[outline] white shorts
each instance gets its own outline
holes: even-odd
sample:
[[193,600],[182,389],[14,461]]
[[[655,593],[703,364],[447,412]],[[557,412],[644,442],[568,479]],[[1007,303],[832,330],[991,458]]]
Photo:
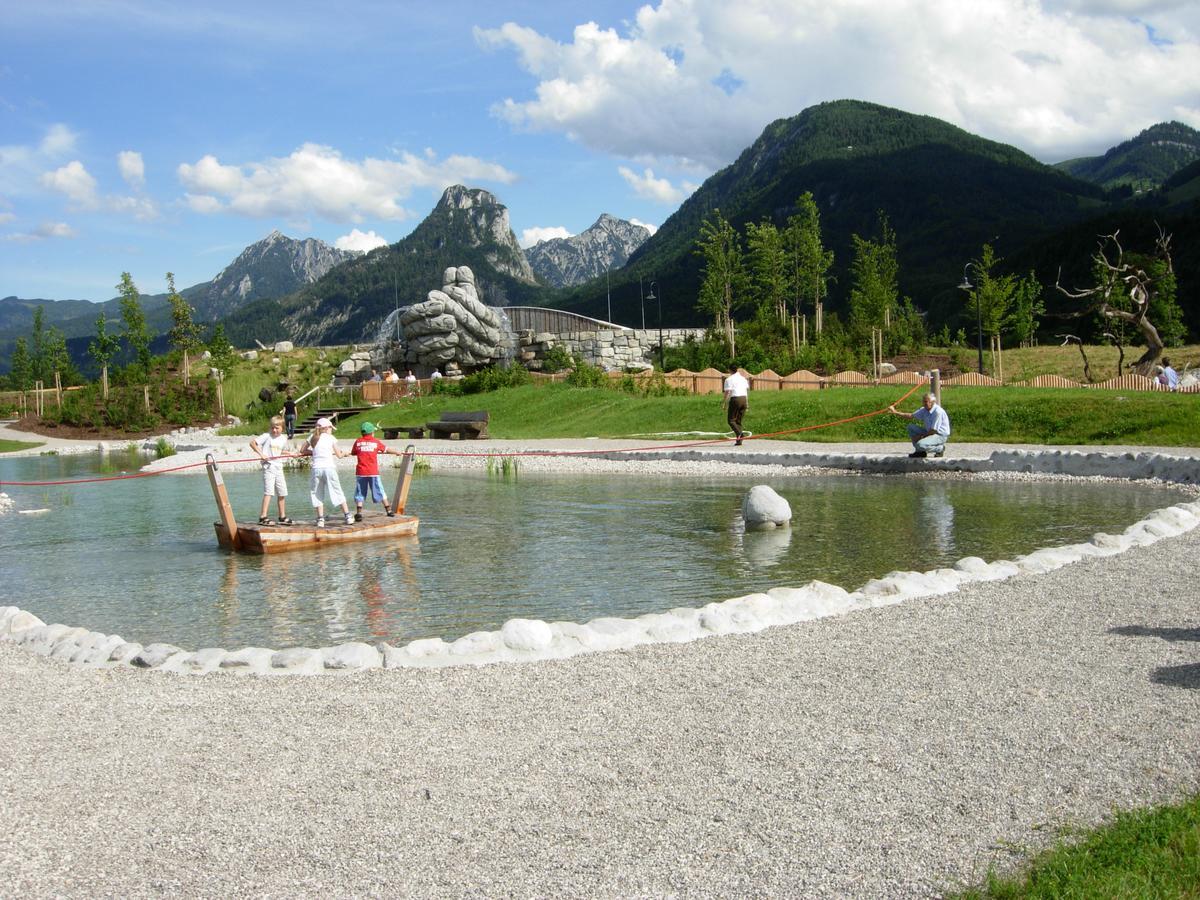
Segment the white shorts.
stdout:
[[336,469],[332,468],[316,468],[312,470],[311,483],[311,503],[315,509],[323,506],[321,495],[323,489],[330,504],[334,506],[339,506],[345,503],[345,496],[342,490]]
[[269,496],[288,497],[288,492],[286,482],[282,469],[277,470],[270,467],[264,467],[262,471],[263,477],[263,487],[264,495]]

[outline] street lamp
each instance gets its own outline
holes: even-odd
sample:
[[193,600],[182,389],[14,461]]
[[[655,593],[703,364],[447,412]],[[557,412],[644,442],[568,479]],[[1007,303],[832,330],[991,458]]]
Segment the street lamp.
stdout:
[[[978,361],[978,372],[982,375],[984,371],[982,344],[981,301],[980,293],[975,293],[977,319],[977,339]],[[958,284],[958,288],[969,292],[974,290],[974,285],[971,284],[967,275],[968,269],[975,268],[978,275],[979,267],[975,262],[968,262],[964,267],[962,284]]]
[[657,301],[658,315],[659,342],[660,360],[660,369],[665,375],[665,354],[663,336],[661,301],[661,292],[656,296],[658,286],[656,281],[650,281],[650,293],[643,299],[651,301]]

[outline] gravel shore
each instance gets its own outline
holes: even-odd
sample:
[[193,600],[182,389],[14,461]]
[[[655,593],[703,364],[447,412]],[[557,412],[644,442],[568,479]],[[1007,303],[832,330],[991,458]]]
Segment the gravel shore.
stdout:
[[1048,574],[966,585],[952,594],[742,635],[518,665],[367,672],[319,678],[182,677],[124,669],[84,670],[0,642],[0,894],[11,896],[202,895],[930,896],[979,881],[992,866],[1004,871],[1056,838],[1061,827],[1094,825],[1116,809],[1175,799],[1200,789],[1200,630],[1193,562],[1200,550],[1199,529],[1115,556],[1083,561]]

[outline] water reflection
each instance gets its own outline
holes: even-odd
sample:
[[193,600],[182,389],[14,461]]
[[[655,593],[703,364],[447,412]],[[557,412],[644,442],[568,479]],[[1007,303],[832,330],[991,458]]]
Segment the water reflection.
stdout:
[[[422,519],[420,537],[258,557],[225,553],[216,549],[212,496],[204,477],[152,478],[62,489],[63,502],[45,504],[38,488],[10,490],[21,508],[51,505],[43,516],[12,516],[0,528],[1,602],[25,607],[48,621],[80,624],[144,643],[163,640],[189,647],[320,646],[351,640],[402,642],[498,628],[511,617],[582,621],[599,616],[631,616],[818,580],[852,588],[894,569],[927,570],[972,554],[993,560],[1121,529],[1178,496],[1149,486],[1059,482],[984,482],[842,476],[774,478],[771,485],[792,505],[791,528],[746,533],[739,514],[743,497],[762,478],[704,479],[633,476],[562,476],[526,474],[512,483],[480,475],[430,475],[414,481],[409,505]],[[0,479],[45,480],[85,474],[96,460],[51,457],[0,461]],[[262,486],[256,473],[227,473],[226,482],[236,509],[248,517],[256,512]]]

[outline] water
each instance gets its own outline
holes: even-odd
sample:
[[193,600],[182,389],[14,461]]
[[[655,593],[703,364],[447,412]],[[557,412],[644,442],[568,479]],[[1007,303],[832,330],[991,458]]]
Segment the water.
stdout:
[[[681,477],[522,475],[509,482],[473,473],[435,473],[414,479],[408,509],[422,519],[417,538],[260,557],[229,554],[216,548],[212,494],[204,475],[160,477],[66,487],[4,488],[22,509],[49,507],[44,515],[7,515],[0,519],[1,602],[28,609],[47,621],[81,625],[143,643],[166,640],[192,650],[210,646],[323,646],[350,640],[404,642],[423,637],[455,638],[476,630],[497,628],[512,616],[581,622],[599,616],[632,616],[821,579],[851,589],[895,569],[928,570],[973,555],[992,560],[1086,539],[1098,531],[1118,532],[1179,495],[1151,485],[1075,482],[991,482],[843,476],[772,478],[771,485],[791,503],[792,529],[746,533],[739,510],[745,493],[763,478],[695,479]],[[0,480],[47,480],[87,475],[97,469],[97,457],[0,458]],[[262,486],[257,472],[225,474],[235,509],[244,520],[257,516]],[[305,474],[289,474],[289,513],[297,520],[311,516]],[[136,471],[137,459],[115,463]]]

